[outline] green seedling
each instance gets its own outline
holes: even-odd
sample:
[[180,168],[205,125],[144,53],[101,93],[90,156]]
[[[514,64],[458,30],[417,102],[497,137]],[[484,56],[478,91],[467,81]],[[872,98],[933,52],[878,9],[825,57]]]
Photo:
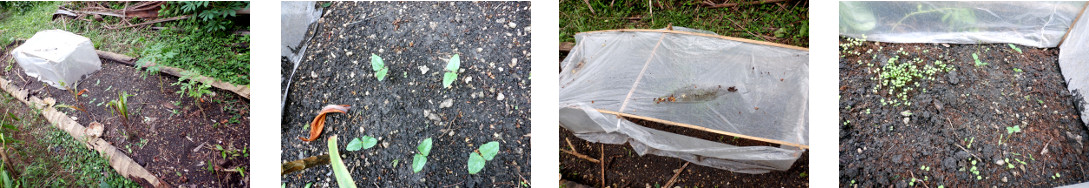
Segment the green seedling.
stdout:
[[977,67],[989,65],[989,63],[981,62],[983,61],[979,60],[978,55],[975,53],[973,53],[972,56],[975,62],[975,66]]
[[346,147],[347,152],[348,151],[358,151],[362,149],[368,149],[376,145],[377,143],[377,139],[368,136],[364,136],[361,138],[356,138],[351,141]]
[[389,67],[386,66],[382,58],[372,53],[371,60],[372,69],[376,72],[375,77],[380,81],[384,80],[388,73]]
[[412,166],[413,173],[417,173],[422,170],[425,165],[427,161],[427,157],[429,154],[432,147],[432,138],[425,138],[417,147],[418,153],[414,155]]
[[132,95],[127,94],[127,92],[120,92],[117,99],[110,101],[107,105],[108,107],[112,107],[112,108],[116,114],[121,116],[122,118],[123,116],[123,122],[127,122],[129,117],[128,115],[127,98],[131,96]]
[[485,165],[486,161],[492,160],[498,154],[499,148],[499,144],[496,140],[482,145],[474,152],[470,153],[468,161],[468,170],[470,174],[475,174],[481,171]]
[[971,148],[972,144],[974,141],[974,137],[971,137],[971,139],[968,144],[967,147],[969,149]]
[[1023,53],[1021,49],[1012,44],[1008,44],[1008,46],[1019,53]]
[[1019,126],[1020,125],[1016,125],[1011,127],[1006,127],[1008,134],[1012,134],[1014,133],[1021,132],[1021,130]]
[[1018,68],[1013,68],[1014,71],[1019,73],[1022,72],[1023,72],[1023,70]]
[[328,142],[329,157],[330,163],[332,168],[339,187],[344,188],[352,188],[356,187],[355,183],[350,174],[348,170],[339,155],[339,152],[337,146],[337,142],[336,135],[334,135],[329,137]]
[[449,61],[445,69],[445,71],[443,79],[443,84],[444,88],[449,88],[453,82],[457,79],[457,72],[460,66],[460,59],[458,54],[455,54]]

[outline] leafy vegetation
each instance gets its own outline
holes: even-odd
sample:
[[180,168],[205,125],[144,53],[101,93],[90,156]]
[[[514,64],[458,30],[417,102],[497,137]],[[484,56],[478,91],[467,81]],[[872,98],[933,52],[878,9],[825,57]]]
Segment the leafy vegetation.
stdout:
[[432,146],[432,138],[425,138],[417,147],[418,153],[414,155],[412,165],[412,169],[415,174],[422,170],[425,165],[427,161],[427,157],[430,153]]
[[650,5],[646,0],[616,0],[614,1],[589,1],[589,5],[581,1],[560,1],[559,6],[559,29],[561,42],[574,42],[574,35],[579,32],[616,29],[659,29],[671,25],[711,31],[723,35],[762,41],[767,41],[805,47],[809,46],[808,23],[808,6],[804,4],[786,3],[773,3],[750,5],[742,5],[730,8],[710,8],[700,5],[695,1],[670,0],[664,1],[655,1],[654,5]]
[[198,80],[201,75],[194,71],[184,71],[179,78],[177,82],[170,84],[175,86],[179,86],[179,91],[175,92],[182,96],[193,98],[195,100],[199,100],[205,95],[212,93],[211,89],[211,85],[203,81]]
[[374,138],[369,136],[364,136],[361,138],[356,138],[351,141],[346,147],[347,152],[348,151],[357,151],[363,149],[368,149],[375,146],[377,143],[377,139]]
[[372,69],[376,72],[375,75],[378,80],[381,81],[387,76],[389,69],[384,63],[383,59],[380,57],[372,53],[371,60]]
[[118,98],[107,103],[107,107],[113,107],[111,112],[123,118],[123,122],[128,122],[129,117],[127,101],[128,97],[133,96],[126,93],[128,92],[121,91],[123,92],[118,92]]
[[498,154],[499,148],[499,143],[496,141],[492,141],[485,144],[481,145],[478,149],[473,152],[469,154],[468,164],[467,167],[470,174],[475,174],[481,171],[485,165],[486,161],[492,160]]
[[339,152],[337,146],[337,142],[336,135],[334,135],[329,137],[327,145],[328,147],[330,161],[338,186],[342,188],[352,188],[356,187],[355,183],[351,176],[350,172],[348,170],[340,157]]
[[443,84],[444,88],[449,88],[454,81],[456,80],[457,76],[457,72],[460,66],[460,59],[458,54],[455,54],[449,61],[446,67],[445,68],[443,80]]

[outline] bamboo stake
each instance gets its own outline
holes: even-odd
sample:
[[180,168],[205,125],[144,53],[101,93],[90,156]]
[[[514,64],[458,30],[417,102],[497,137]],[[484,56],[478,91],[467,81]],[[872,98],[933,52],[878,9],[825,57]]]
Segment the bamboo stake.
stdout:
[[763,45],[772,46],[791,49],[799,50],[808,51],[808,48],[770,42],[753,40],[749,39],[740,38],[717,35],[700,33],[682,31],[668,30],[639,29],[617,29],[613,30],[607,30],[595,31],[583,32],[579,34],[586,33],[594,33],[617,32],[656,32],[669,33],[690,35],[731,40],[741,42]]

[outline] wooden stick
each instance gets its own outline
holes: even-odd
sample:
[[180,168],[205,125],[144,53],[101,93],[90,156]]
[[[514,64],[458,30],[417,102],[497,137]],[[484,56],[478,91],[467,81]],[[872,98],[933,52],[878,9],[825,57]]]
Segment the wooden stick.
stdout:
[[182,16],[172,17],[170,18],[158,19],[151,21],[133,25],[126,26],[115,28],[110,28],[113,29],[117,29],[133,27],[147,25],[164,22],[171,21],[179,20],[188,18],[193,15],[186,15]]
[[684,123],[674,122],[655,118],[636,115],[599,109],[596,109],[598,112],[620,116],[641,119],[660,123],[668,125],[683,127],[717,134],[738,137],[747,139],[760,141],[770,143],[790,146],[797,147],[803,149],[807,149],[810,147],[808,145],[804,145],[783,141],[752,136],[729,132],[711,129],[695,125],[688,124]]
[[596,14],[593,8],[592,9],[592,5],[589,2],[589,0],[583,0],[583,1],[587,6],[591,12],[591,14],[595,14],[596,16]]
[[977,156],[973,153],[963,147],[958,144],[954,144],[958,147],[964,151],[977,158],[981,160],[982,160],[984,159]]
[[601,185],[602,187],[606,187],[605,165],[604,158],[604,144],[599,144],[600,146],[600,160],[599,165],[600,163],[601,180],[602,184]]
[[298,160],[287,162],[282,164],[281,169],[281,176],[294,172],[304,170],[304,169],[316,166],[329,164],[329,155],[322,155],[318,156],[314,156]]
[[560,44],[559,49],[560,52],[569,52],[574,48],[575,44],[576,43],[570,42],[564,42]]
[[599,163],[601,162],[597,159],[592,158],[586,155],[581,154],[574,151],[562,149],[560,149],[560,151],[577,157],[581,159],[584,159],[594,163]]
[[692,32],[664,30],[642,29],[617,29],[613,30],[605,30],[597,31],[581,32],[584,33],[594,33],[617,32],[657,32],[692,35],[698,36],[731,40],[748,43],[764,45],[772,46],[791,49],[799,50],[808,51],[808,48],[770,42],[747,39],[732,37],[718,35],[699,33]]
[[664,187],[673,187],[674,184],[676,180],[679,176],[684,170],[688,165],[691,162],[686,162],[668,181]]
[[717,8],[732,7],[740,5],[751,5],[762,4],[771,3],[784,2],[789,0],[759,0],[761,1],[754,2],[750,2],[744,3],[746,2],[738,3],[729,3],[715,4],[707,2],[704,2],[704,5],[706,5],[712,8]]
[[[1088,6],[1089,8],[1089,2],[1082,6],[1084,7],[1082,9],[1075,18],[1073,22],[1064,34],[1062,38],[1058,44],[1057,47],[1061,47],[1061,46],[1066,40],[1069,35],[1070,31],[1078,24],[1078,21],[1081,17],[1085,11]],[[1083,26],[1089,26],[1089,24],[1083,24]]]

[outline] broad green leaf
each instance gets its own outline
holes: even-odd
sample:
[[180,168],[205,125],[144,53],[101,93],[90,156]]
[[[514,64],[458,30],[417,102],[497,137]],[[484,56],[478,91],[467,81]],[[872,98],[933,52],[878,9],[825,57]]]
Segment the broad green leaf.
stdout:
[[376,138],[371,137],[367,136],[363,136],[362,139],[363,148],[361,149],[368,149],[374,147],[378,142]]
[[376,76],[379,81],[385,80],[384,79],[388,73],[388,67],[386,67],[382,69],[377,71]]
[[485,164],[486,160],[481,156],[475,152],[471,152],[473,153],[470,153],[467,166],[468,166],[468,172],[471,174],[475,174],[482,170]]
[[443,83],[444,88],[449,88],[454,81],[455,81],[457,77],[457,73],[455,72],[447,72],[444,74]]
[[385,68],[383,59],[380,57],[372,53],[371,61],[372,69],[372,70],[376,71],[380,71],[381,69]]
[[426,156],[419,154],[415,154],[414,157],[412,167],[413,172],[416,173],[422,170],[425,165],[427,161],[427,160]]
[[418,146],[418,151],[424,156],[429,156],[430,151],[432,146],[432,139],[430,138],[425,138]]
[[361,149],[362,149],[363,145],[362,141],[358,138],[354,138],[346,147],[346,150],[349,151],[357,151]]
[[484,159],[488,160],[488,161],[492,160],[499,150],[499,143],[496,141],[492,141],[480,146],[479,151]]
[[447,66],[445,70],[449,72],[455,72],[459,69],[460,65],[460,59],[458,54],[455,54],[449,61]]
[[337,146],[336,135],[334,135],[329,137],[328,142],[329,156],[330,160],[330,164],[332,168],[339,187],[344,188],[355,188],[356,186],[350,174],[342,160],[341,160]]

